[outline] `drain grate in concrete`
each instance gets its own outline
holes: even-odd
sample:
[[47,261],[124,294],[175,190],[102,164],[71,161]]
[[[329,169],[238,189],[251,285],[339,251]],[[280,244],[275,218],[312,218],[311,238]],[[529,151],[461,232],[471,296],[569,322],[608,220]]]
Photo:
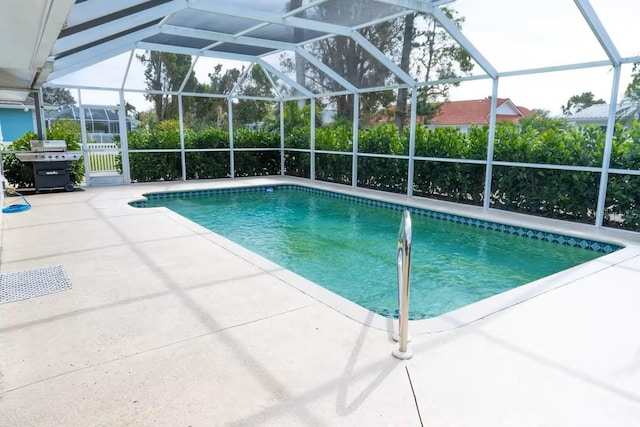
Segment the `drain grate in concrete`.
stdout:
[[48,267],[11,273],[0,274],[0,303],[6,303],[45,295],[66,290],[71,289],[71,284],[61,265]]

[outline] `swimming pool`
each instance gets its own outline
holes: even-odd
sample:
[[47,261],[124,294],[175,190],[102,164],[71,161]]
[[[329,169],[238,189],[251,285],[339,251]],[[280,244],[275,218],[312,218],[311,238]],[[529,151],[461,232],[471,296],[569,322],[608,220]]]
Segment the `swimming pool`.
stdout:
[[[147,200],[130,203],[137,207],[165,207],[326,288],[382,316],[394,318],[397,314],[396,238],[402,205],[296,185],[277,185],[147,194]],[[413,320],[434,317],[618,250],[616,245],[410,207],[413,218],[413,244],[410,315]]]

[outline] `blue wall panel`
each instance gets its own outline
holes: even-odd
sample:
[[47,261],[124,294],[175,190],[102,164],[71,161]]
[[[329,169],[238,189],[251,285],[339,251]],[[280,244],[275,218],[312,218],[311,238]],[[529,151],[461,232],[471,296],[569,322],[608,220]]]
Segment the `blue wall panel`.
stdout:
[[22,109],[0,109],[0,125],[4,142],[13,141],[23,135],[28,131],[34,131],[34,114],[32,110],[26,112]]

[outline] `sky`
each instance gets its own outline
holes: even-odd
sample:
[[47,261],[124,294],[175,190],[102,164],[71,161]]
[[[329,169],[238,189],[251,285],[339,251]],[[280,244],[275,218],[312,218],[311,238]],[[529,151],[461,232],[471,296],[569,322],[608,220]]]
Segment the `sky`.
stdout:
[[[492,0],[479,2],[475,0],[457,0],[454,7],[465,19],[462,32],[499,72],[607,60],[606,54],[582,17],[573,0],[538,0],[534,1]],[[591,91],[598,98],[610,103],[614,70],[610,66],[596,68],[540,74],[529,76],[500,78],[498,96],[511,98],[516,104],[532,109],[536,108],[548,110],[554,114],[561,114],[561,108],[571,96]],[[640,2],[633,0],[591,0],[591,4],[622,56],[640,56],[640,29],[636,19],[640,14]],[[450,94],[452,99],[466,99],[491,95],[491,82],[464,84]],[[624,65],[618,96],[621,96],[630,80],[633,65]]]
[[[548,0],[524,1],[502,0],[456,0],[454,7],[464,19],[463,33],[493,67],[502,72],[606,60],[606,54],[582,17],[573,0]],[[591,91],[597,98],[610,102],[612,89],[613,71],[611,66],[538,74],[526,76],[500,78],[497,96],[510,99],[516,104],[527,108],[547,110],[553,115],[561,115],[561,108],[571,96]],[[640,2],[633,0],[591,0],[591,4],[622,56],[640,56],[640,28],[635,21],[640,14]],[[97,86],[120,87],[129,58],[129,52],[98,65],[59,79],[55,83]],[[464,82],[450,92],[450,100],[480,99],[491,95],[493,82],[489,79]],[[120,103],[116,92],[82,90],[83,104],[102,104],[115,105]],[[134,58],[125,88],[144,89],[143,70],[140,61]],[[201,57],[194,68],[198,81],[208,81],[207,72],[220,61]],[[126,93],[126,100],[141,112],[152,107],[142,94]],[[630,80],[632,64],[623,66],[618,96],[621,96]],[[241,68],[243,63],[224,61],[224,67]],[[476,75],[485,74],[477,64],[471,74]]]

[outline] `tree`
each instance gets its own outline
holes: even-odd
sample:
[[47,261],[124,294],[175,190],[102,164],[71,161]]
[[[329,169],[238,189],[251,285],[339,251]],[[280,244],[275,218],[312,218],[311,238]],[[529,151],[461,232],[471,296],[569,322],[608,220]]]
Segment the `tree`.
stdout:
[[63,108],[75,105],[76,102],[69,89],[58,88],[44,87],[42,89],[43,102],[52,106],[59,107]]
[[564,115],[569,115],[574,114],[584,109],[593,105],[607,103],[602,99],[595,99],[595,95],[591,92],[583,92],[582,94],[573,96],[568,100],[567,104],[561,107]]
[[[421,81],[442,80],[456,78],[463,74],[469,74],[474,67],[474,63],[469,55],[437,22],[431,15],[416,14],[417,28],[412,45],[412,56],[414,56],[414,64],[409,71]],[[419,115],[424,116],[427,121],[438,113],[441,102],[448,99],[450,87],[459,85],[459,83],[446,83],[442,84],[424,86],[419,89],[417,110]],[[442,8],[443,13],[460,29],[465,19],[459,16],[455,10],[448,8]]]
[[[283,111],[284,127],[283,131],[285,135],[291,134],[295,128],[301,128],[310,126],[311,122],[311,104],[306,104],[301,108],[296,101],[285,101]],[[280,110],[278,109],[273,116],[273,117],[266,120],[264,129],[268,132],[280,132]],[[322,124],[322,116],[320,107],[316,102],[315,109],[315,126],[319,128]]]
[[620,103],[617,113],[617,120],[623,124],[629,125],[635,121],[640,121],[640,63],[634,63],[632,73],[632,79],[625,91],[623,100]]
[[125,115],[129,117],[136,117],[138,114],[138,112],[135,106],[127,101],[125,101]]
[[[191,56],[172,53],[152,51],[146,51],[145,53],[136,57],[145,65],[145,70],[144,74],[146,83],[146,89],[152,91],[161,92],[159,93],[146,93],[145,98],[153,103],[156,116],[159,122],[172,118],[177,118],[178,108],[176,96],[167,92],[177,92],[181,87],[191,67]],[[188,78],[184,90],[189,91],[194,90],[197,84],[197,80],[192,72]]]
[[[406,72],[410,70],[411,50],[412,52],[413,41],[415,37],[415,20],[416,14],[410,13],[404,19],[404,26],[402,40],[403,40],[402,44],[400,64],[400,68]],[[405,87],[398,90],[396,102],[395,116],[394,121],[398,129],[400,135],[402,135],[404,126],[407,121],[407,101],[409,93]]]
[[[243,124],[261,122],[265,119],[270,112],[269,101],[239,99],[235,105],[234,114],[234,124],[243,125]],[[247,96],[254,96],[273,97],[272,86],[265,72],[259,65],[255,64],[237,89],[237,94]]]
[[[402,70],[422,81],[452,78],[471,71],[473,64],[467,52],[456,44],[447,32],[439,27],[430,14],[409,14],[402,17],[360,29],[359,32],[381,52],[400,65]],[[348,37],[336,36],[311,44],[308,48],[314,56],[357,88],[381,87],[398,80],[391,71],[354,40]],[[396,100],[395,122],[401,130],[407,121],[408,89],[399,89],[397,96],[390,91],[367,92],[360,94],[360,114],[364,122]],[[349,19],[357,22],[366,6],[363,0],[355,0],[348,2],[328,2],[320,4],[313,11],[307,10],[310,18],[326,22]],[[437,110],[439,101],[446,100],[451,83],[420,88],[418,107],[423,115],[433,115]],[[345,90],[341,86],[314,67],[307,65],[304,83],[318,93]],[[353,117],[353,96],[343,96],[334,98],[338,117]],[[444,13],[460,27],[464,21],[455,11],[445,8]],[[290,71],[297,70],[299,60],[294,61],[283,57],[282,66]]]
[[537,108],[535,108],[531,110],[531,111],[535,117],[536,116],[540,118],[551,118],[551,114],[550,110]]
[[[203,129],[213,126],[224,129],[228,129],[228,108],[226,98],[210,97],[195,97],[194,95],[184,117],[185,123],[195,129]],[[229,94],[236,84],[241,74],[240,70],[233,68],[222,72],[222,64],[217,64],[213,70],[208,75],[209,79],[209,83],[197,83],[196,88],[194,92],[198,93],[221,94]]]
[[[307,47],[314,56],[357,88],[380,87],[389,82],[392,76],[388,68],[378,61],[352,38],[341,36],[336,36],[313,43]],[[344,87],[307,62],[296,57],[295,62],[289,57],[282,57],[281,62],[282,67],[290,71],[296,71],[298,82],[318,93],[343,91]],[[360,0],[346,2],[326,2],[306,11],[308,18],[328,22],[343,21],[347,19],[357,21],[362,11],[366,10],[367,2]],[[396,34],[399,28],[396,19],[359,30],[361,34],[388,56],[393,56],[392,48],[397,45],[399,38]],[[394,97],[388,90],[361,94],[361,114],[369,116],[388,104]],[[338,116],[353,117],[353,96],[339,96],[334,99]],[[300,64],[304,64],[304,79],[300,75]]]
[[[296,82],[304,87],[306,83],[305,72],[306,65],[305,60],[300,54],[296,52],[295,55],[295,60]],[[305,30],[297,27],[293,29],[293,39],[294,43],[299,43],[304,41],[304,36]],[[289,6],[288,13],[299,8],[302,6],[302,0],[291,0]],[[299,103],[299,108],[303,106],[305,101],[301,100]],[[306,13],[307,12],[303,11],[300,17],[303,18],[305,17]]]
[[137,127],[137,129],[144,129],[149,130],[153,129],[157,126],[158,122],[155,112],[150,110],[151,111],[145,111],[136,113],[135,118],[141,122]]
[[572,128],[566,118],[562,117],[551,117],[535,114],[518,119],[518,124],[523,132],[530,129],[535,131],[540,134],[550,130],[561,132],[569,132]]

